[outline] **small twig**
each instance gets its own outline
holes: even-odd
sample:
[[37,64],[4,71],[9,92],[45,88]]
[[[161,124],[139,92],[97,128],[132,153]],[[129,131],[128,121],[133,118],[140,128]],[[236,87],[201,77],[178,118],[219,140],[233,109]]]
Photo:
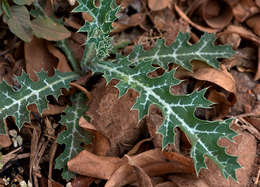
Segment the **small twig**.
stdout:
[[259,140],[260,140],[260,134],[258,130],[252,125],[244,119],[242,117],[238,117],[237,120],[240,120],[238,121],[242,122],[241,128],[242,126],[242,128],[247,130]]
[[55,141],[54,145],[53,143],[50,149],[50,155],[49,166],[48,181],[48,187],[52,187],[52,174],[53,166],[53,162],[57,148],[57,144],[58,145]]
[[258,185],[259,180],[260,176],[260,168],[259,166],[258,171],[255,182],[253,183],[256,185]]

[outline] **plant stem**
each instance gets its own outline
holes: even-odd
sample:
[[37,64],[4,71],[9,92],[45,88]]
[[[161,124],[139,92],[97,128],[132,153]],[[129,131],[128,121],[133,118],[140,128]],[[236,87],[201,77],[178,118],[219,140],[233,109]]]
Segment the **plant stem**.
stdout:
[[80,70],[78,66],[78,64],[69,46],[68,45],[66,40],[62,40],[60,41],[59,41],[55,44],[57,44],[57,48],[58,46],[65,54],[68,59],[71,66],[74,72],[80,72]]
[[[88,66],[96,56],[96,48],[95,50],[96,44],[93,42],[89,42],[89,40],[87,39],[84,51],[84,54],[81,60],[80,65],[83,71],[83,72],[87,72],[87,68]],[[99,36],[98,35],[100,34],[100,31],[98,30],[96,30],[92,37],[94,38]]]
[[96,55],[95,44],[96,43],[89,43],[89,45],[86,45],[84,50],[84,54],[81,60],[80,65],[83,72],[86,72],[87,70],[87,64],[89,64]]

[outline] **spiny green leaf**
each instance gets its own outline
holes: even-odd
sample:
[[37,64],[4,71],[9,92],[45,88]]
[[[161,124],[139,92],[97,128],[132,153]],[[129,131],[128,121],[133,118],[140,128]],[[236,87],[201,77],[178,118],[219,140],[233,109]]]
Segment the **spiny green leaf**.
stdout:
[[112,46],[111,37],[110,39],[109,34],[113,29],[112,25],[113,21],[117,18],[116,15],[119,11],[120,7],[116,5],[115,0],[100,0],[99,2],[99,6],[95,6],[95,0],[78,0],[79,5],[72,11],[75,12],[85,12],[89,14],[92,18],[92,22],[85,22],[85,25],[78,31],[81,32],[87,32],[88,34],[88,38],[85,45],[89,45],[91,43],[95,44],[96,48],[96,56],[101,58],[107,56]]
[[77,95],[72,97],[72,101],[73,105],[71,107],[67,107],[65,111],[66,115],[62,117],[61,122],[59,123],[65,124],[67,128],[65,132],[60,133],[56,141],[60,144],[65,144],[65,149],[63,153],[56,159],[56,163],[55,168],[58,169],[63,169],[62,176],[62,177],[68,181],[75,176],[75,174],[69,171],[67,167],[67,162],[75,156],[81,151],[83,150],[81,146],[80,145],[81,143],[85,143],[87,144],[91,142],[91,138],[87,131],[86,131],[79,127],[79,120],[81,116],[83,116],[87,109],[86,105],[84,104],[86,100],[83,93],[78,93]]
[[[165,72],[162,76],[154,78],[148,77],[148,73],[156,69],[152,64],[166,65],[171,58],[162,58],[154,60],[154,54],[167,56],[171,56],[174,51],[171,46],[167,48],[161,40],[155,45],[157,50],[151,49],[152,52],[148,51],[144,51],[137,49],[132,53],[130,57],[120,57],[117,62],[101,62],[92,67],[93,71],[103,72],[107,82],[116,79],[121,80],[116,86],[119,91],[119,95],[122,96],[131,88],[137,91],[140,94],[132,108],[138,110],[139,121],[148,113],[149,108],[152,104],[156,104],[161,110],[164,117],[163,123],[158,130],[158,133],[162,134],[163,138],[162,147],[164,148],[169,144],[174,143],[174,130],[177,126],[185,133],[190,140],[192,145],[191,156],[193,158],[196,171],[199,174],[200,168],[207,168],[203,156],[207,156],[216,163],[225,177],[230,177],[236,180],[236,176],[235,172],[240,166],[237,161],[237,157],[226,154],[225,149],[217,144],[220,137],[224,137],[232,141],[232,139],[237,134],[229,128],[232,120],[218,121],[213,122],[204,120],[200,120],[193,115],[196,108],[208,108],[212,103],[203,97],[206,90],[196,91],[188,95],[176,96],[172,95],[169,90],[172,85],[176,85],[180,82],[172,76],[175,71]],[[191,60],[196,59],[201,56],[193,55],[192,57],[190,49],[194,46],[188,46],[187,42],[187,37],[182,37],[186,35],[181,34],[178,39],[177,44],[173,44],[177,49],[177,51],[185,54],[185,49],[191,56],[183,58],[177,58],[182,67],[190,68],[189,64]],[[234,52],[222,51],[224,49],[219,46],[215,49],[220,49],[219,54],[215,51],[214,58],[208,55],[203,57],[205,61],[209,63],[213,59],[219,58],[225,56],[231,56]],[[208,51],[203,47],[201,48],[197,46],[207,46],[208,39],[213,37],[207,33],[196,46],[194,50],[199,52],[204,51]],[[210,45],[212,45],[212,40],[210,40]],[[212,51],[215,47],[211,46]],[[206,38],[206,42],[202,41]],[[184,46],[184,49],[179,49]],[[138,63],[133,63],[133,61]]]
[[5,133],[4,127],[3,126],[5,118],[9,116],[14,116],[16,119],[16,125],[20,130],[24,122],[29,122],[29,112],[26,107],[31,104],[36,104],[37,107],[40,113],[42,113],[43,109],[47,108],[47,102],[46,97],[51,94],[57,98],[60,94],[60,88],[69,88],[69,83],[74,80],[78,78],[78,75],[74,73],[62,73],[58,71],[55,72],[54,76],[50,77],[43,71],[37,73],[39,81],[35,82],[32,81],[27,74],[23,72],[21,76],[17,77],[17,80],[21,87],[20,89],[16,91],[11,87],[4,81],[0,84],[0,97],[5,98],[0,100],[0,134]]
[[205,62],[211,66],[215,68],[219,68],[219,62],[216,60],[219,58],[226,58],[231,57],[234,53],[231,46],[224,46],[226,45],[219,46],[215,46],[214,42],[216,38],[214,34],[205,33],[197,43],[192,45],[188,44],[189,37],[189,33],[182,33],[180,32],[177,37],[175,42],[169,46],[165,46],[164,40],[158,40],[153,48],[147,51],[146,51],[140,46],[135,46],[132,53],[128,56],[128,60],[134,64],[138,63],[142,61],[151,61],[155,64],[159,65],[165,69],[168,69],[168,64],[173,63],[177,64],[181,66],[186,69],[191,71],[192,67],[190,63],[193,60],[200,60]]

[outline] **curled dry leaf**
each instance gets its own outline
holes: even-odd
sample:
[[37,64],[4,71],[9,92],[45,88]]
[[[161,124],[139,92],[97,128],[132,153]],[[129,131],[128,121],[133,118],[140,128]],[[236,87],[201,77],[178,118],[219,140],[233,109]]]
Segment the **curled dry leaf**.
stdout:
[[[125,158],[112,157],[98,156],[85,150],[79,154],[68,162],[68,167],[70,171],[83,175],[97,178],[102,179],[108,179],[105,187],[117,187],[121,186],[135,182],[137,178],[132,166],[128,164]],[[127,156],[130,157],[132,163],[136,166],[143,168],[141,172],[145,172],[149,176],[155,176],[172,173],[194,173],[193,165],[191,160],[185,158],[184,156],[175,154],[165,156],[160,149],[154,149],[139,154],[134,156]],[[168,158],[171,158],[170,162]]]
[[[48,108],[44,109],[42,115],[39,114],[41,113],[39,113],[37,108],[35,104],[33,104],[28,106],[28,110],[35,113],[36,114],[38,115],[36,116],[40,116],[44,117],[50,115],[55,115],[60,114],[65,110],[66,106],[53,105],[48,103]],[[33,120],[34,118],[34,116],[30,116],[32,117]]]
[[238,48],[241,42],[241,38],[239,34],[235,33],[230,33],[222,32],[217,34],[217,38],[219,39],[222,44],[226,44],[231,45],[234,50]]
[[208,1],[203,4],[202,9],[202,13],[204,21],[212,28],[221,29],[228,25],[231,21],[233,17],[232,10],[230,6],[226,3],[222,1],[212,0]]
[[229,25],[225,31],[226,32],[232,33],[236,33],[240,35],[241,37],[252,41],[259,45],[260,45],[260,37],[257,36],[249,30],[246,29],[241,26],[231,25]]
[[70,85],[71,86],[76,88],[81,91],[87,96],[88,100],[91,100],[92,97],[91,94],[86,88],[75,82],[71,82]]
[[69,170],[73,172],[78,174],[92,177],[102,179],[108,179],[111,177],[115,170],[117,170],[122,164],[126,162],[121,159],[117,157],[112,157],[98,156],[85,150],[81,152],[67,163]]
[[234,16],[236,20],[240,22],[244,22],[247,18],[259,12],[260,10],[255,4],[252,0],[244,0],[246,1],[241,1],[233,7],[232,11]]
[[144,148],[142,147],[146,147],[147,144],[151,143],[152,139],[153,138],[146,138],[148,139],[144,139],[138,142],[138,143],[126,154],[130,156],[138,154],[141,152],[145,152],[143,150]]
[[260,21],[260,14],[257,14],[257,15],[250,17],[246,22],[246,23],[255,33],[256,34],[259,36],[260,36],[260,23],[259,25]]
[[130,156],[126,155],[127,160],[128,158],[128,163],[133,169],[137,177],[138,186],[143,187],[153,187],[153,185],[151,179],[145,172],[142,168],[137,165],[136,164],[135,162]]
[[[227,116],[227,115],[229,112],[232,105],[232,101],[231,103],[227,98],[224,93],[216,91],[215,89],[209,89],[209,94],[207,98],[209,100],[215,103],[215,107],[208,110],[206,110],[206,119],[212,119],[216,120],[219,119],[223,119],[223,117]],[[233,104],[235,102],[235,98],[234,100]]]
[[214,29],[201,26],[195,23],[176,5],[178,4],[175,4],[175,9],[179,15],[181,17],[191,25],[197,29],[204,32],[212,33],[216,33],[219,29]]
[[153,11],[156,11],[164,9],[168,7],[171,7],[172,0],[159,0],[161,1],[155,0],[148,0],[148,4],[149,8]]
[[234,94],[236,93],[236,90],[235,81],[231,74],[225,70],[221,70],[215,69],[200,61],[193,61],[192,64],[193,68],[193,72],[188,71],[182,68],[178,68],[176,73],[175,74],[176,77],[180,79],[183,79],[188,76],[188,77],[192,77],[196,79],[201,80],[208,81],[214,83],[228,91]]
[[79,126],[86,130],[87,131],[92,135],[92,143],[87,146],[88,150],[91,150],[91,152],[97,155],[102,156],[107,156],[107,154],[110,149],[110,143],[108,139],[108,138],[103,135],[98,131],[96,130],[95,126],[90,123],[85,119],[82,117],[81,117],[79,122]]
[[69,26],[73,28],[79,30],[82,26],[79,24],[79,20],[76,20],[76,18],[72,16],[68,17],[70,18],[64,18],[64,23]]
[[48,44],[47,46],[48,50],[52,55],[58,59],[58,61],[56,69],[60,71],[61,72],[70,72],[72,71],[68,63],[67,59],[63,53],[62,53],[55,47],[51,44]]
[[[152,176],[157,176],[165,174],[174,173],[193,173],[194,171],[192,163],[184,163],[180,160],[176,161],[168,161],[168,160],[160,149],[153,149],[155,150],[150,150],[131,157],[132,161],[138,166],[142,168],[145,173],[151,177]],[[106,184],[106,187],[116,187],[123,186],[129,184],[130,184],[136,181],[136,177],[135,173],[132,168],[129,164],[124,164],[119,168],[115,171]]]

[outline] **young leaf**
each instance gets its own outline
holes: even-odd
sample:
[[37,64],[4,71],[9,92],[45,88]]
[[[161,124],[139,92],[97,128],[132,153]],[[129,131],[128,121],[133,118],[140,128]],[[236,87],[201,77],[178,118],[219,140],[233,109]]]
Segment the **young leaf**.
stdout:
[[[115,0],[99,0],[99,6],[95,5],[96,0],[78,0],[79,5],[72,11],[75,12],[83,12],[87,13],[92,17],[92,21],[90,22],[85,22],[85,25],[78,31],[81,32],[86,32],[88,33],[88,37],[86,43],[86,47],[91,45],[93,47],[88,47],[88,50],[92,49],[90,48],[95,48],[95,52],[93,52],[98,58],[102,58],[106,57],[109,53],[109,50],[112,49],[112,44],[110,36],[109,38],[109,33],[113,30],[112,23],[116,19],[116,15],[118,12],[120,8],[116,5]],[[90,58],[89,55],[85,55],[82,60],[81,65],[82,66],[86,65],[86,61]],[[91,52],[87,51],[89,52],[84,54],[88,54]]]
[[37,73],[39,81],[35,82],[32,81],[27,74],[23,72],[21,76],[17,77],[17,80],[21,87],[20,89],[16,91],[11,87],[4,81],[0,84],[0,97],[5,99],[0,100],[0,134],[5,133],[4,126],[4,119],[9,116],[14,116],[16,119],[16,124],[19,129],[23,128],[22,127],[23,123],[29,122],[29,112],[26,107],[31,104],[36,104],[37,107],[40,113],[42,113],[43,109],[47,108],[47,102],[46,98],[48,95],[52,95],[56,97],[60,96],[60,88],[69,88],[69,83],[74,80],[78,78],[78,75],[74,73],[62,73],[58,71],[55,72],[54,76],[50,77],[43,71]]
[[79,120],[81,116],[83,116],[87,109],[86,105],[84,104],[86,100],[83,93],[78,93],[77,95],[72,98],[72,101],[73,105],[65,110],[66,115],[62,117],[60,124],[61,123],[67,126],[67,130],[59,134],[57,141],[60,144],[65,144],[65,149],[63,153],[56,159],[56,163],[55,168],[58,169],[62,169],[63,167],[62,177],[66,180],[68,181],[75,176],[75,174],[69,171],[67,167],[67,162],[75,156],[81,151],[83,150],[81,146],[80,145],[81,143],[85,143],[87,144],[91,142],[91,138],[87,131],[86,131],[79,127]]

